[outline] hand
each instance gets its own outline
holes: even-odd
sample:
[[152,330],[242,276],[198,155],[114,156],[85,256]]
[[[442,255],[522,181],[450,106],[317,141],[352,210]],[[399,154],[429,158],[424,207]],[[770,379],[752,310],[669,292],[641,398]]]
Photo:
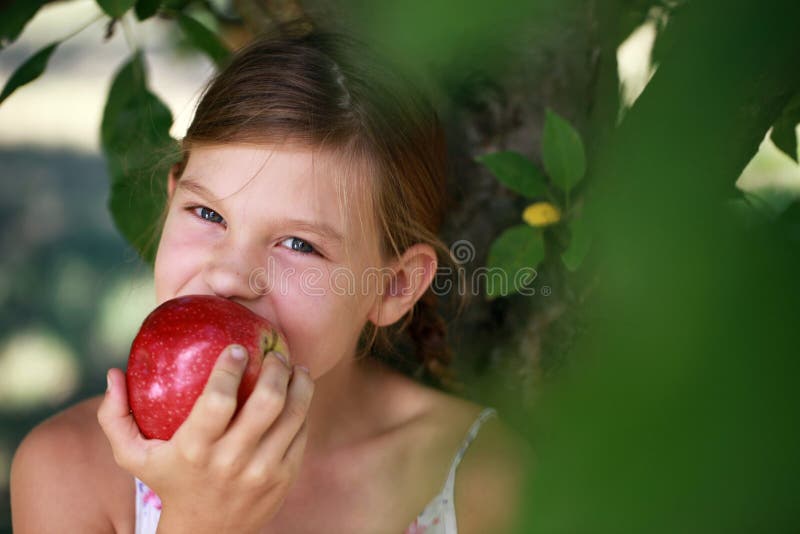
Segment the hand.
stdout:
[[315,387],[306,370],[296,366],[293,371],[271,352],[264,360],[258,381],[251,395],[234,419],[237,391],[248,357],[237,359],[229,346],[219,357],[204,389],[188,417],[169,441],[146,439],[140,432],[129,410],[124,374],[116,368],[109,372],[109,388],[98,411],[98,420],[111,445],[116,463],[151,487],[161,499],[162,509],[158,532],[254,532],[259,530],[277,513],[298,473],[307,437],[306,416]]

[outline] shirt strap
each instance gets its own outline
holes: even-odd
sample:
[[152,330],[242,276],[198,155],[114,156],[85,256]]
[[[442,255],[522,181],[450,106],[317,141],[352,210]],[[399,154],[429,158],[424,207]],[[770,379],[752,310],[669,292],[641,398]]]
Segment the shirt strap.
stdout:
[[495,409],[488,407],[482,410],[469,429],[461,445],[452,462],[445,486],[445,490],[452,503],[452,497],[454,493],[455,475],[457,469],[466,451],[477,435],[483,423],[490,418],[498,415]]

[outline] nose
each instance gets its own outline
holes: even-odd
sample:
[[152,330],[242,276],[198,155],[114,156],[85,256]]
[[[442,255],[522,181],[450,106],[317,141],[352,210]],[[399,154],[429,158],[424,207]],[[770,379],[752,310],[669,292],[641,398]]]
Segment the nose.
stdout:
[[227,239],[215,248],[205,266],[203,273],[203,280],[213,293],[224,298],[243,300],[251,300],[258,297],[259,293],[253,285],[251,280],[253,273],[258,271],[259,262],[252,247],[242,243],[237,243]]

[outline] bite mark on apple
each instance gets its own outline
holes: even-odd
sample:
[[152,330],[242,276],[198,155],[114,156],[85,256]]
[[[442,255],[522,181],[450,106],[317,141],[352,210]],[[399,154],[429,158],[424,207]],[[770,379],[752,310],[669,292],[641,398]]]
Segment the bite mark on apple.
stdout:
[[262,335],[261,342],[261,351],[262,361],[266,357],[268,353],[275,349],[278,340],[275,332],[270,332]]

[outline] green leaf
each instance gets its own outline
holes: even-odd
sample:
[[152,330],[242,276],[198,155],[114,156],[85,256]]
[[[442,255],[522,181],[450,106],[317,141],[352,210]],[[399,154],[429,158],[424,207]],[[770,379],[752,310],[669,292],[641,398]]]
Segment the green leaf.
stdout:
[[106,14],[113,18],[120,18],[131,8],[132,8],[136,0],[96,0],[97,4],[101,7]]
[[532,227],[528,225],[518,225],[505,230],[493,243],[490,249],[486,274],[486,294],[490,299],[499,296],[504,296],[514,292],[518,292],[523,288],[522,284],[525,272],[529,273],[537,267],[545,257],[545,251],[544,242],[541,230]]
[[155,15],[161,5],[161,0],[137,0],[135,6],[135,13],[138,20],[143,21]]
[[548,191],[545,177],[532,161],[516,152],[496,152],[477,157],[476,160],[484,165],[505,185],[512,190],[527,197],[538,197],[547,195]]
[[800,162],[798,159],[798,142],[796,132],[797,125],[800,124],[800,93],[792,98],[773,127],[770,137],[776,147],[786,154],[796,162]]
[[182,11],[189,4],[191,0],[163,0],[164,6],[165,8],[176,11]]
[[17,39],[20,34],[29,21],[33,18],[38,11],[48,0],[12,0],[8,6],[2,8],[2,16],[0,16],[0,49]]
[[178,23],[191,45],[203,52],[218,66],[222,66],[229,56],[230,52],[221,41],[217,35],[196,20],[182,13],[178,16]]
[[34,80],[42,75],[52,54],[60,43],[55,42],[37,52],[16,69],[7,82],[0,94],[0,104],[18,88]]
[[166,202],[166,182],[170,166],[180,158],[180,148],[168,133],[172,123],[172,113],[159,99],[148,90],[142,54],[138,53],[115,75],[105,107],[101,128],[101,143],[106,158],[111,180],[110,210],[116,226],[146,261],[152,262],[155,256],[160,228],[160,218]]
[[586,168],[585,154],[583,144],[577,131],[565,120],[550,110],[547,111],[542,143],[542,152],[544,167],[553,182],[566,192],[570,191],[584,176]]
[[584,217],[572,220],[569,225],[570,233],[570,242],[567,248],[561,255],[562,260],[569,271],[574,272],[579,268],[588,252],[592,241],[592,236],[590,224],[584,215]]

